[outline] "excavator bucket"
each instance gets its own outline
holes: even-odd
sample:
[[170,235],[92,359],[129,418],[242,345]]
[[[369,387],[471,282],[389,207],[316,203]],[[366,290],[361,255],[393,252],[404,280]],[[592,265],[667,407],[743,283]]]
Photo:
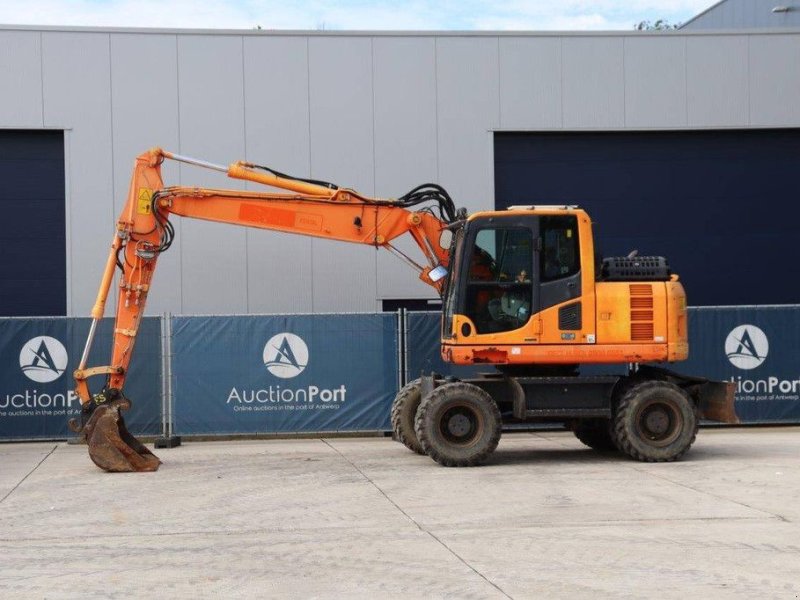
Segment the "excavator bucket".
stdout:
[[162,462],[127,430],[120,411],[129,409],[132,403],[126,398],[119,398],[97,405],[93,410],[87,421],[80,427],[73,419],[69,424],[73,431],[85,433],[91,460],[99,467],[108,472],[139,472],[156,471]]

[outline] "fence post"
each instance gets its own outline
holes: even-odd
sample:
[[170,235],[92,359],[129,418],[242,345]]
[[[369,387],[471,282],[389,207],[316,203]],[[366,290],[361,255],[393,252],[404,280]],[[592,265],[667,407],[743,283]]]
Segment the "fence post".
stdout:
[[408,313],[407,309],[402,309],[402,349],[404,369],[403,380],[404,385],[408,383],[411,379],[409,368],[409,336]]
[[164,383],[162,393],[163,400],[162,407],[165,413],[165,429],[162,436],[155,441],[155,448],[173,448],[181,445],[181,437],[173,434],[173,408],[174,402],[172,388],[172,317],[171,313],[165,313],[162,318],[163,346],[162,344],[163,368],[163,379]]
[[162,420],[161,437],[168,437],[167,397],[167,388],[168,366],[166,342],[166,313],[162,313],[160,317],[161,353],[161,416]]
[[397,327],[396,331],[397,339],[397,382],[398,390],[402,388],[405,384],[404,377],[405,372],[404,357],[404,339],[403,334],[404,312],[404,308],[398,308],[397,313]]

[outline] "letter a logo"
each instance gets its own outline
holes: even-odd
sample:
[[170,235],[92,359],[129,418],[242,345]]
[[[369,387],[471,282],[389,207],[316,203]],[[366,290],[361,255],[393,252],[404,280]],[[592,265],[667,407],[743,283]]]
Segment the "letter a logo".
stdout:
[[21,350],[19,359],[21,368],[24,374],[30,379],[37,382],[45,383],[54,381],[60,377],[66,369],[68,358],[66,349],[57,339],[47,336],[38,336],[28,341]]
[[270,373],[280,378],[291,378],[300,374],[308,364],[309,352],[307,346],[300,336],[290,333],[281,333],[272,337],[266,344],[263,351],[263,361]]
[[766,334],[756,326],[747,324],[738,326],[728,334],[725,344],[725,352],[730,362],[738,368],[747,370],[756,368],[762,364],[768,355],[769,343]]

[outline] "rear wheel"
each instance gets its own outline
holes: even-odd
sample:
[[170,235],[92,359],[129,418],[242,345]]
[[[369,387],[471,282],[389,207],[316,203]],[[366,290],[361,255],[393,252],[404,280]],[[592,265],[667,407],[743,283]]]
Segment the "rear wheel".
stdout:
[[694,405],[684,390],[671,383],[663,381],[648,381],[636,385],[627,390],[620,400],[614,420],[614,429],[619,449],[633,458],[641,461],[652,462],[674,461],[684,455],[694,442],[699,425]]
[[474,385],[461,382],[455,382],[440,386],[421,402],[415,419],[415,429],[417,437],[422,447],[429,456],[439,464],[458,467],[479,465],[497,448],[501,432],[501,416],[497,405],[488,393]]
[[414,428],[415,416],[421,401],[421,381],[417,379],[408,383],[399,391],[392,404],[391,413],[391,421],[394,438],[399,441],[409,449],[418,454],[424,455],[425,453],[417,438]]
[[587,419],[576,422],[572,427],[572,430],[577,439],[587,446],[599,452],[606,452],[615,451],[617,448],[613,438],[613,432],[612,423],[607,419]]

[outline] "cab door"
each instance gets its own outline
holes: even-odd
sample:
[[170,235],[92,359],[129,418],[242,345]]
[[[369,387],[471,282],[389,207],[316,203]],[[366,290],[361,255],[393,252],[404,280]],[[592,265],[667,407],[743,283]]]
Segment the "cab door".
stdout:
[[539,220],[535,215],[522,215],[518,216],[488,217],[470,222],[465,247],[465,259],[461,274],[462,283],[459,313],[467,317],[474,325],[476,337],[473,341],[481,344],[480,336],[488,336],[487,343],[502,343],[508,337],[509,343],[519,343],[519,335],[505,336],[506,333],[531,328],[532,316],[539,312],[539,263],[538,238]]
[[577,215],[562,214],[560,215],[542,215],[539,219],[540,246],[541,250],[539,268],[539,308],[542,318],[542,336],[540,341],[546,343],[579,343],[585,341],[581,333],[585,316],[582,299],[582,265]]

